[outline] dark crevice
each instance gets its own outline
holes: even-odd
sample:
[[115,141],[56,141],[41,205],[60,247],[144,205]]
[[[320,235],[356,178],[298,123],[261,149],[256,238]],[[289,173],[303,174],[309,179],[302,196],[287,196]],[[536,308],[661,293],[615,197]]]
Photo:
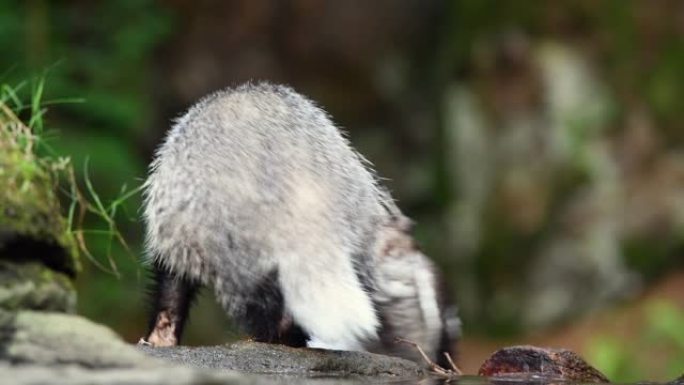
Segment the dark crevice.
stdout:
[[0,259],[20,263],[39,262],[52,270],[63,273],[72,278],[75,278],[76,272],[72,263],[70,253],[63,247],[55,242],[49,242],[45,240],[14,233],[0,231]]

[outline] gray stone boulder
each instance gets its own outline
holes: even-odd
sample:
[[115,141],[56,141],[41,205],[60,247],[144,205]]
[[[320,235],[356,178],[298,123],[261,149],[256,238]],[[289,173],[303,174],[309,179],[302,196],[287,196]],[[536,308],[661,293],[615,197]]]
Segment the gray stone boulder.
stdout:
[[86,368],[134,368],[159,367],[160,363],[140,352],[124,342],[111,330],[79,316],[60,313],[29,311],[6,312],[0,310],[0,360],[16,364],[25,364],[51,366],[62,365],[76,365]]

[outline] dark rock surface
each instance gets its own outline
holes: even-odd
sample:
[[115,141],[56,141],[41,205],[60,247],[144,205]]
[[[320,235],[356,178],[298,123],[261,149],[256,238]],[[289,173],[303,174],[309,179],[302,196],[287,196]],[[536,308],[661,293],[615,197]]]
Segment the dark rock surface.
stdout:
[[359,352],[328,351],[316,349],[294,348],[278,345],[250,342],[239,342],[230,345],[206,347],[180,347],[154,348],[140,345],[139,349],[156,358],[197,368],[223,369],[236,370],[240,372],[282,374],[340,376],[362,376],[416,378],[424,374],[419,365],[411,361],[398,358]]
[[224,385],[352,385],[371,384],[412,385],[416,384],[416,380],[409,380],[404,382],[386,381],[380,381],[376,379],[360,377],[350,379],[331,377],[320,377],[316,378],[296,376],[284,376],[252,375],[226,371],[219,371],[201,370],[183,367],[164,367],[153,369],[107,369],[91,370],[76,366],[67,366],[49,367],[29,365],[10,366],[0,362],[0,380],[11,379],[11,384],[16,385],[58,384],[81,385],[91,385],[95,384],[106,385]]
[[484,362],[479,371],[478,375],[492,377],[527,377],[534,376],[549,380],[555,380],[574,381],[586,383],[605,383],[610,382],[604,375],[584,361],[580,356],[569,350],[541,348],[532,346],[516,346],[500,349]]

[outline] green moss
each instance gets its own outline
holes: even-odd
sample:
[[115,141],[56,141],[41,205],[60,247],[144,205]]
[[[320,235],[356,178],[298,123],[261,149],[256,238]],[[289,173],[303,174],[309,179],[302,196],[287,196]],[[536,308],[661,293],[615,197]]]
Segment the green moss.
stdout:
[[[56,185],[50,170],[45,169],[47,165],[40,164],[31,154],[11,145],[10,141],[16,141],[17,137],[9,137],[14,134],[2,127],[0,131],[0,186],[4,187],[0,195],[0,232],[8,238],[32,239],[41,244],[53,245],[63,250],[63,252],[44,255],[30,256],[31,259],[55,258],[61,260],[51,260],[45,261],[48,266],[56,266],[59,270],[75,274],[80,269],[75,242],[62,215],[59,203],[55,193]],[[0,240],[0,253],[2,248],[2,240]]]

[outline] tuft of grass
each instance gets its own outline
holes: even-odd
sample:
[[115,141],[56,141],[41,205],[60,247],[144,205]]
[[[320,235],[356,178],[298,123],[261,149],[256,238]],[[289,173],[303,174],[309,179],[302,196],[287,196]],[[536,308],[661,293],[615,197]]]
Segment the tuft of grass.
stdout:
[[[0,150],[7,153],[20,154],[18,159],[14,159],[20,174],[16,179],[20,181],[19,191],[30,190],[38,178],[47,176],[54,184],[54,188],[64,194],[68,202],[68,208],[65,214],[66,218],[68,236],[75,240],[79,251],[101,270],[120,277],[120,273],[111,252],[113,243],[118,242],[132,256],[131,250],[118,228],[116,218],[124,202],[142,191],[142,184],[130,190],[124,184],[118,197],[107,203],[102,200],[90,180],[87,159],[84,165],[83,178],[85,189],[79,186],[71,159],[57,154],[45,139],[49,133],[46,129],[45,118],[49,106],[67,103],[81,103],[81,98],[44,100],[45,73],[30,82],[30,93],[28,102],[24,102],[23,95],[29,83],[25,81],[13,86],[5,83],[0,84]],[[106,256],[108,267],[103,264],[90,252],[85,238],[86,234],[108,237],[108,251]],[[84,224],[88,216],[93,216],[106,225],[106,230],[85,229]]]

